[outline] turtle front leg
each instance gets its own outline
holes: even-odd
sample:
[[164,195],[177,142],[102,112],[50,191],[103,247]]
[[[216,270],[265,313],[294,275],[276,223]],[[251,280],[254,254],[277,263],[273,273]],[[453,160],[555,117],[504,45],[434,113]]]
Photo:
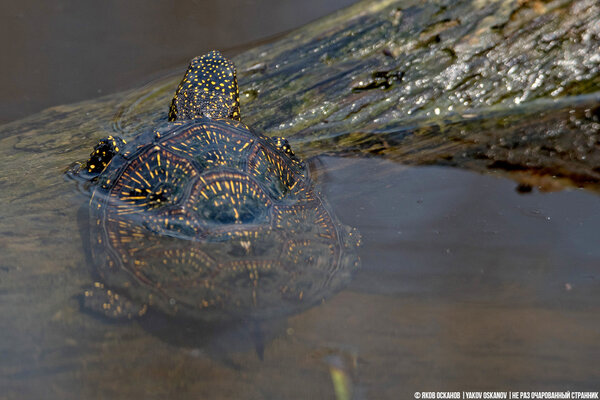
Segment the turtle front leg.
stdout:
[[126,143],[125,140],[118,137],[110,136],[101,140],[95,147],[84,167],[86,172],[93,175],[100,174],[105,168],[115,155],[121,151]]
[[147,310],[147,305],[140,306],[135,304],[128,299],[120,295],[109,289],[106,289],[103,284],[95,281],[94,286],[84,292],[83,303],[84,307],[111,318],[120,319],[126,318],[129,319],[136,317],[143,316]]

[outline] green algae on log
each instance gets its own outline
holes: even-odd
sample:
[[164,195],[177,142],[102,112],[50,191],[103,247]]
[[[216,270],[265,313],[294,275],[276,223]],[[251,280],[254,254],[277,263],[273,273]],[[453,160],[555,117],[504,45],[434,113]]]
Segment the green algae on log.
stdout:
[[450,165],[483,171],[506,172],[523,183],[554,189],[567,185],[586,186],[597,190],[599,175],[600,37],[600,7],[596,1],[541,1],[363,2],[333,18],[319,22],[276,43],[247,52],[239,57],[245,64],[260,58],[262,66],[242,75],[242,83],[257,99],[246,113],[258,116],[252,123],[266,131],[293,136],[292,142],[305,144],[304,151],[315,155],[323,152],[362,153],[384,156],[404,163]]
[[[364,1],[291,33],[274,42],[250,50],[234,58],[238,69],[245,122],[265,134],[286,136],[302,156],[332,153],[381,155],[404,163],[450,165],[483,171],[508,172],[514,178],[549,188],[573,185],[596,189],[600,178],[598,148],[600,81],[600,6],[593,0],[529,1],[525,0],[403,1]],[[165,107],[176,85],[176,78],[159,81],[141,89],[73,105],[56,107],[0,128],[0,137],[15,136],[14,149],[29,152],[77,150],[73,159],[83,159],[86,151],[98,138],[116,131],[127,138],[167,117]]]

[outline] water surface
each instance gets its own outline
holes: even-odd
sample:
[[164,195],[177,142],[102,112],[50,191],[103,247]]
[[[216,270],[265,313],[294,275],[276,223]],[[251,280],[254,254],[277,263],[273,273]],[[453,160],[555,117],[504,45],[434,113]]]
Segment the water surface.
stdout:
[[[54,238],[37,238],[38,248],[29,248],[24,240],[20,259],[3,260],[1,280],[14,283],[3,286],[0,373],[4,398],[249,398],[334,398],[332,371],[341,370],[350,382],[356,398],[398,398],[423,390],[560,390],[592,388],[598,373],[598,268],[600,254],[592,233],[600,221],[600,207],[594,194],[578,190],[550,193],[519,194],[513,181],[440,167],[409,168],[383,160],[322,157],[310,163],[318,169],[316,181],[343,222],[358,228],[363,235],[362,266],[348,287],[319,306],[289,318],[265,323],[257,343],[254,326],[241,324],[212,327],[173,325],[159,318],[116,324],[82,311],[77,299],[83,288],[91,283],[90,266],[86,265],[85,246],[76,227],[76,205],[86,201],[67,181],[56,183],[67,190],[50,219],[59,231]],[[19,218],[22,229],[34,232],[40,216],[30,215]],[[14,254],[14,239],[9,254]]]
[[[410,167],[377,158],[343,158],[324,156],[310,160],[316,182],[343,223],[358,228],[362,235],[361,265],[350,284],[320,305],[302,313],[258,325],[245,323],[214,325],[175,323],[159,316],[128,322],[107,321],[80,308],[79,298],[92,279],[84,223],[88,198],[62,174],[71,162],[83,160],[103,132],[133,133],[148,112],[139,96],[133,101],[124,93],[120,109],[108,98],[81,106],[60,106],[49,112],[48,123],[23,122],[24,132],[12,126],[0,133],[0,205],[0,370],[0,399],[163,398],[334,399],[334,379],[344,378],[355,399],[407,398],[417,391],[456,390],[593,390],[598,380],[600,280],[597,270],[600,254],[595,233],[600,221],[600,205],[596,194],[581,190],[519,194],[515,181],[442,167]],[[28,8],[33,14],[9,12],[3,18],[24,18],[29,36],[19,36],[14,45],[23,51],[8,64],[15,72],[2,103],[2,119],[14,119],[47,105],[86,98],[146,82],[155,73],[176,64],[182,67],[189,58],[213,47],[232,46],[291,28],[264,22],[257,4],[249,3],[210,14],[197,1],[174,9],[166,5],[141,8],[113,4],[101,13],[70,4],[34,7],[26,2],[10,6]],[[241,20],[275,30],[230,31]],[[74,116],[80,130],[73,132],[73,119],[62,128],[60,122],[95,105],[96,114]],[[72,35],[96,14],[98,24],[78,38]],[[49,48],[39,52],[30,38],[49,39]],[[171,96],[173,80],[157,89],[164,98]],[[172,42],[182,35],[195,37],[179,47]],[[69,40],[49,38],[57,30],[67,34]],[[278,21],[285,19],[275,12],[268,15]],[[203,26],[204,17],[215,23]],[[212,15],[224,15],[226,23]],[[233,44],[230,37],[244,39]],[[95,52],[86,51],[96,42]]]
[[326,2],[314,0],[299,2],[291,0],[230,0],[226,1],[188,0],[174,2],[162,0],[149,3],[143,0],[123,1],[82,2],[75,0],[48,1],[24,0],[17,2],[3,1],[0,25],[4,28],[0,43],[6,54],[0,68],[0,123],[20,118],[49,106],[93,98],[121,90],[137,87],[175,67],[181,68],[193,57],[214,49],[221,49],[231,56],[252,43],[285,32],[351,4],[357,0],[330,0]]

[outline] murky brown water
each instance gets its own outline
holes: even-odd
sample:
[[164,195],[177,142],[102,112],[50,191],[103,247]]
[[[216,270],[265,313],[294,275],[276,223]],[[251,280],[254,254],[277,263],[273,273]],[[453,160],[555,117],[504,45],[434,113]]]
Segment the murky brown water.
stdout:
[[88,99],[117,91],[140,86],[163,71],[184,65],[193,57],[213,49],[221,49],[231,56],[250,43],[290,30],[355,2],[351,0],[306,1],[280,0],[259,1],[247,0],[212,1],[204,0],[188,0],[173,2],[163,0],[150,2],[138,0],[124,2],[114,0],[86,3],[74,0],[45,1],[26,0],[15,2],[3,2],[0,23],[3,28],[0,43],[6,55],[0,66],[0,123],[19,118],[53,105]]
[[[334,381],[344,378],[355,399],[412,398],[414,391],[457,390],[597,390],[600,295],[599,252],[595,231],[600,222],[600,206],[597,195],[581,190],[519,194],[513,181],[446,168],[410,168],[383,160],[322,157],[312,161],[318,184],[342,222],[357,227],[363,236],[362,265],[350,285],[320,306],[282,320],[271,321],[261,326],[243,325],[206,326],[175,324],[158,317],[116,324],[81,310],[78,298],[92,280],[77,215],[86,200],[61,173],[76,156],[85,156],[81,143],[55,143],[44,137],[38,148],[35,132],[19,137],[0,137],[0,152],[6,167],[0,178],[0,255],[0,399],[93,399],[98,398],[335,399]],[[166,61],[155,69],[139,70],[134,66],[126,84],[173,64]],[[150,61],[169,53],[165,44],[161,51],[151,46],[139,50]],[[197,52],[185,48],[173,50],[172,59],[182,63]],[[95,70],[84,82],[113,79]],[[23,100],[21,110],[42,104]],[[168,19],[163,8],[152,15]],[[3,100],[7,113],[13,102]],[[84,90],[72,97],[92,95]],[[33,177],[37,178],[33,187],[26,184]],[[131,37],[116,35],[114,40]]]
[[[595,195],[582,191],[518,194],[512,181],[446,168],[409,168],[376,159],[357,160],[323,157],[313,162],[321,171],[317,180],[341,220],[359,228],[365,240],[360,252],[364,264],[349,286],[320,306],[294,316],[264,324],[258,350],[252,325],[231,325],[216,327],[174,325],[157,317],[129,323],[112,323],[81,311],[76,298],[91,280],[78,230],[71,231],[42,246],[42,251],[60,253],[56,246],[71,249],[62,266],[59,259],[35,266],[25,264],[41,254],[22,255],[21,266],[7,259],[2,272],[3,279],[15,279],[14,289],[2,293],[1,376],[2,398],[220,398],[277,399],[334,398],[333,372],[342,371],[357,398],[405,398],[421,390],[568,390],[593,388],[598,377],[599,281],[597,269],[600,253],[593,238],[600,219],[600,206]],[[81,196],[72,191],[57,203],[56,215],[50,217],[63,229],[75,226],[73,204],[81,204]],[[35,215],[21,219],[21,223],[35,224]],[[55,272],[38,275],[38,270],[50,268]],[[37,290],[25,293],[19,287],[33,287]]]

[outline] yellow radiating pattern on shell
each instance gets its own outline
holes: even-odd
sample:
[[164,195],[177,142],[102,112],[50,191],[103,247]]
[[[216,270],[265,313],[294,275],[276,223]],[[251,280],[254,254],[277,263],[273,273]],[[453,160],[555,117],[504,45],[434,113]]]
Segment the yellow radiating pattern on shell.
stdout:
[[239,94],[235,66],[231,61],[225,58],[217,51],[212,51],[207,54],[194,58],[191,62],[183,79],[177,89],[169,111],[169,120],[173,121],[206,117],[213,118],[228,118],[240,121]]
[[90,203],[90,249],[99,282],[85,291],[84,305],[106,316],[117,318],[142,316],[149,308],[173,316],[209,321],[259,320],[291,314],[320,303],[344,285],[358,265],[357,247],[360,241],[359,233],[339,222],[311,181],[306,165],[295,155],[288,141],[281,137],[268,138],[254,132],[240,121],[239,96],[234,65],[217,51],[193,59],[171,102],[169,121],[148,132],[142,132],[129,143],[115,136],[106,137],[95,148],[83,170],[84,176],[95,185]]

